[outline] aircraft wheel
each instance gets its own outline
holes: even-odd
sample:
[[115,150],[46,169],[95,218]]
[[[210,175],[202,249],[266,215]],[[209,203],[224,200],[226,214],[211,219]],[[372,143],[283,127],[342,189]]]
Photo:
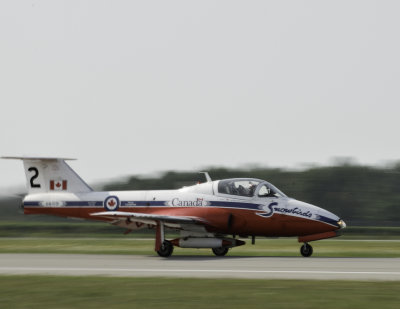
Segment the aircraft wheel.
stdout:
[[165,240],[161,246],[160,250],[157,251],[157,254],[162,257],[168,257],[172,255],[173,250],[173,246],[171,242],[166,240],[166,242]]
[[302,247],[301,245],[300,251],[303,257],[310,257],[312,255],[313,251],[313,250],[312,246],[307,243],[304,243]]
[[225,256],[229,250],[229,248],[220,247],[218,248],[212,248],[213,253],[217,256]]

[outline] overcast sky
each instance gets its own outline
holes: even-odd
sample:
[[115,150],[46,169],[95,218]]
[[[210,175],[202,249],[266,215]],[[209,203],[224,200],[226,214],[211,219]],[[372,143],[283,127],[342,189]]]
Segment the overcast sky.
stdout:
[[[75,157],[79,160],[70,164],[89,183],[131,174],[140,174],[168,170],[197,170],[210,165],[237,166],[252,164],[295,168],[304,163],[328,164],[332,157],[350,156],[365,164],[373,164],[400,159],[399,124],[400,110],[400,1],[231,1],[98,1],[56,1],[26,1],[2,0],[0,6],[0,155],[30,155]],[[21,162],[0,160],[0,188],[26,184]]]

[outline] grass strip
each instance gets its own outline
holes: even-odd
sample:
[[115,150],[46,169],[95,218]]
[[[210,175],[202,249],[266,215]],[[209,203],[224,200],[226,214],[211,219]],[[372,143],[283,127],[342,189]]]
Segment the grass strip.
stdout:
[[[141,255],[154,255],[154,239],[136,239],[125,236],[120,238],[0,238],[0,253],[50,253],[93,254],[118,254]],[[378,241],[358,240],[348,241],[337,238],[337,239],[324,240],[311,243],[314,249],[313,256],[318,257],[400,257],[400,241],[396,240]],[[228,255],[233,256],[300,256],[299,250],[300,246],[296,239],[257,239],[256,244],[252,246],[249,241],[246,245],[231,249]],[[188,249],[174,247],[174,255],[212,255],[211,249]]]
[[244,308],[248,309],[263,308],[309,308],[322,308],[326,309],[335,308],[397,308],[400,301],[400,282],[373,282],[339,281],[287,280],[203,279],[145,278],[85,277],[39,276],[0,276],[0,308],[112,308],[176,308]]

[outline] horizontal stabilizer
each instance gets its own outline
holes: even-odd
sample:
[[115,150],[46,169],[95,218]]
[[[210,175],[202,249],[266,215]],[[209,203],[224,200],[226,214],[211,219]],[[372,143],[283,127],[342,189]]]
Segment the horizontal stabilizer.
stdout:
[[77,160],[74,158],[70,158],[52,157],[39,157],[21,156],[3,156],[0,158],[5,159],[9,159],[28,160],[33,160],[48,161],[65,160],[63,161],[70,160]]

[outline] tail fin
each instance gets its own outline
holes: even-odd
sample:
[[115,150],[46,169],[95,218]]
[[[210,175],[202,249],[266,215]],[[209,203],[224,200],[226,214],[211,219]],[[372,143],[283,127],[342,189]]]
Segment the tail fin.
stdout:
[[76,193],[93,191],[71,168],[64,160],[71,160],[73,159],[61,158],[52,158],[30,157],[1,157],[5,159],[19,159],[23,160],[27,181],[28,194],[36,193],[51,192],[72,192]]

